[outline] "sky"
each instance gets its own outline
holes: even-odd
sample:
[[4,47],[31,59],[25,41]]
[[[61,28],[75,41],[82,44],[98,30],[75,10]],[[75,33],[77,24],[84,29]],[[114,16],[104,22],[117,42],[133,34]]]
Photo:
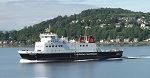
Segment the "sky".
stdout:
[[59,15],[63,15],[61,16],[68,15],[68,16],[70,15],[77,14],[84,10],[94,8],[103,8],[107,7],[112,8],[121,8],[130,10],[134,11],[149,12],[150,12],[150,4],[149,6],[150,0],[0,0],[0,30],[5,30],[9,31],[12,30],[19,30],[27,26],[33,25],[39,23],[43,21],[57,17]]

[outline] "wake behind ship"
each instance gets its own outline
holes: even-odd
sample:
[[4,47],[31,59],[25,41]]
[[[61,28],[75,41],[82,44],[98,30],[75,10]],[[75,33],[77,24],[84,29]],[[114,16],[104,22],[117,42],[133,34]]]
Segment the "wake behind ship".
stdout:
[[[68,61],[85,60],[102,60],[112,58],[118,58],[122,57],[123,51],[121,50],[113,50],[103,51],[96,45],[94,37],[90,36],[86,36],[86,33],[85,36],[81,36],[78,41],[72,40],[68,40],[68,38],[63,36],[60,38],[58,38],[57,34],[50,32],[50,28],[48,28],[46,33],[40,34],[40,42],[36,42],[34,51],[30,51],[26,50],[18,51],[22,59],[21,58],[20,62],[45,62],[62,61]],[[88,28],[89,27],[85,27],[85,32]]]

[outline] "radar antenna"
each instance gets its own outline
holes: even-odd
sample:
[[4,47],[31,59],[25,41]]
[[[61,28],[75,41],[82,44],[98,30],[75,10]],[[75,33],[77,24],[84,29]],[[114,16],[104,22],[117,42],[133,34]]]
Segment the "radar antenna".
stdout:
[[92,27],[86,26],[85,27],[85,34],[83,35],[87,36],[87,30],[91,28]]

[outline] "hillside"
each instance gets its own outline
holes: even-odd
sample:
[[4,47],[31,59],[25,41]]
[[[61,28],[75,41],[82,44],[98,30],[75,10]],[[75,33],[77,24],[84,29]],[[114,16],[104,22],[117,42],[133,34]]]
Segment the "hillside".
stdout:
[[129,11],[131,10],[126,10],[119,8],[100,8],[98,9],[91,9],[85,10],[78,14],[76,14],[69,16],[59,16],[53,19],[48,20],[32,26],[28,26],[18,31],[15,30],[6,32],[0,32],[0,41],[16,42],[17,43],[31,44],[39,40],[39,34],[45,31],[46,28],[50,25],[51,25],[52,31],[53,32],[57,33],[60,36],[68,36],[70,40],[71,39],[76,39],[81,35],[83,35],[85,26],[89,26],[92,28],[88,31],[91,32],[87,35],[93,35],[96,39],[98,41],[102,39],[114,39],[119,37],[120,38],[132,38],[130,39],[136,38],[140,41],[150,38],[150,13],[137,12]]

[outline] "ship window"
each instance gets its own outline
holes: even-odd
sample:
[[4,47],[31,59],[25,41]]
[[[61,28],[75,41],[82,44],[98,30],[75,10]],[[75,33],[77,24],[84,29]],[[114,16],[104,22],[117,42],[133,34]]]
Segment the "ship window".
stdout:
[[81,44],[80,47],[82,46]]
[[60,46],[63,47],[63,45]]
[[51,46],[54,47],[54,45]]
[[85,46],[88,47],[88,45]]
[[55,36],[51,36],[52,39],[55,39]]
[[57,45],[54,46],[57,47]]
[[48,46],[51,47],[51,45]]
[[85,46],[84,44],[83,47]]
[[46,47],[48,47],[47,45]]
[[40,51],[42,50],[38,50],[36,51]]

